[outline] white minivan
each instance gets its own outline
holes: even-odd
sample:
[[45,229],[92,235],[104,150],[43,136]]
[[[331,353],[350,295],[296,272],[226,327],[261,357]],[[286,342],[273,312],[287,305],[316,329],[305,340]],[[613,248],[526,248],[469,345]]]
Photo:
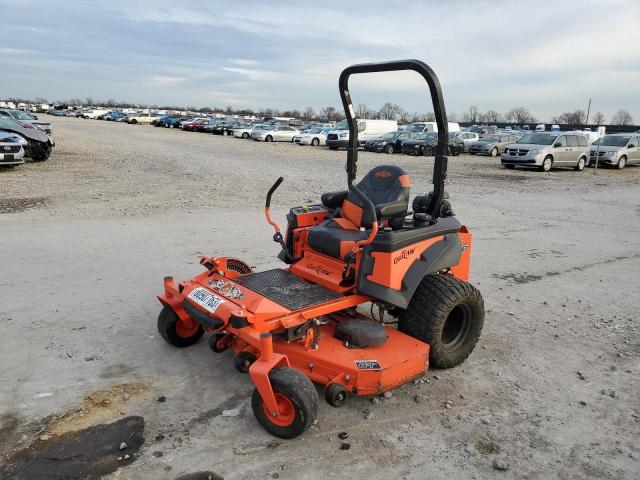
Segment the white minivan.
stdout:
[[[368,140],[378,138],[386,133],[398,131],[397,121],[391,120],[358,119],[357,123],[359,144],[362,145]],[[331,149],[346,148],[349,140],[349,134],[348,125],[346,120],[337,124],[334,130],[328,133],[326,141],[327,146]]]

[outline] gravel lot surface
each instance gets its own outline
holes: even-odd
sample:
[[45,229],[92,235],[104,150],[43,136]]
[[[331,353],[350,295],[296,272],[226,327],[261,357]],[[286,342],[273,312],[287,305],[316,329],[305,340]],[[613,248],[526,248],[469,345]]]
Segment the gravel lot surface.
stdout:
[[[476,349],[463,365],[449,370],[430,370],[421,382],[406,385],[384,400],[353,398],[340,410],[321,402],[318,424],[294,442],[271,438],[254,420],[250,407],[251,381],[233,369],[231,353],[213,354],[204,341],[183,351],[171,348],[157,335],[156,324],[163,275],[186,278],[200,272],[200,254],[237,255],[260,269],[277,266],[276,248],[262,214],[265,191],[280,174],[286,179],[273,198],[279,221],[288,207],[318,200],[320,193],[345,187],[344,152],[286,144],[267,144],[226,137],[88,120],[50,117],[57,143],[50,160],[0,172],[0,365],[0,477],[47,442],[68,439],[69,432],[130,417],[137,428],[144,428],[144,444],[139,441],[108,479],[176,479],[189,473],[210,472],[183,478],[261,479],[382,478],[430,479],[477,478],[638,479],[640,471],[640,168],[606,170],[505,171],[496,159],[466,156],[450,158],[448,189],[456,216],[474,232],[471,280],[483,293],[487,311],[484,332]],[[360,174],[381,163],[398,163],[411,174],[413,195],[428,193],[432,161],[423,157],[361,153]],[[31,449],[14,458],[14,452],[31,444]],[[57,465],[79,460],[60,456]]]

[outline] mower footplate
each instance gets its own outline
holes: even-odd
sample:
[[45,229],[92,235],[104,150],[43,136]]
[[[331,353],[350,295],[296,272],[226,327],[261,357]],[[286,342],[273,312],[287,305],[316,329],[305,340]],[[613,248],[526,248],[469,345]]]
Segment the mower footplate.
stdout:
[[287,270],[279,269],[274,269],[240,276],[234,281],[292,311],[299,310],[315,305],[332,301],[341,298],[341,294],[319,285],[305,281]]

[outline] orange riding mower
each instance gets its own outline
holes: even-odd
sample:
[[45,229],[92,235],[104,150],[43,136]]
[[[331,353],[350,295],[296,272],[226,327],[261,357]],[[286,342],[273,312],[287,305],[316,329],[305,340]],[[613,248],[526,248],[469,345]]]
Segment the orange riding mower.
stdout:
[[[251,407],[258,422],[270,433],[280,438],[293,438],[305,432],[317,419],[319,396],[315,384],[323,385],[325,398],[332,407],[341,407],[350,395],[379,395],[423,375],[428,367],[447,368],[461,363],[473,350],[483,327],[484,305],[480,292],[468,283],[472,235],[454,216],[444,190],[447,166],[447,120],[439,81],[431,68],[417,60],[355,65],[343,70],[338,83],[350,133],[347,155],[347,190],[322,194],[321,204],[291,208],[287,216],[287,228],[284,235],[269,214],[270,198],[283,179],[279,178],[266,195],[266,219],[275,229],[274,239],[282,248],[278,257],[288,266],[255,273],[246,262],[230,257],[202,257],[203,272],[192,279],[177,283],[170,277],[164,278],[165,293],[158,297],[164,307],[159,315],[158,329],[165,341],[179,348],[193,345],[207,332],[211,349],[218,353],[232,349],[236,370],[249,374],[255,385]],[[375,167],[355,186],[359,134],[348,88],[350,74],[412,70],[424,77],[430,89],[438,130],[432,193],[414,198],[409,212],[410,178],[400,167],[387,165]]]

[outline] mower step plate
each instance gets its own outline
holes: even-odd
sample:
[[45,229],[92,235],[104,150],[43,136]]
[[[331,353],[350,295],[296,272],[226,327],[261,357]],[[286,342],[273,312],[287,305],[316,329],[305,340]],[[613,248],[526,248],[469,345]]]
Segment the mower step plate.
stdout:
[[319,285],[304,281],[287,270],[279,269],[274,269],[245,275],[237,278],[234,281],[286,308],[293,311],[339,299],[342,295]]

